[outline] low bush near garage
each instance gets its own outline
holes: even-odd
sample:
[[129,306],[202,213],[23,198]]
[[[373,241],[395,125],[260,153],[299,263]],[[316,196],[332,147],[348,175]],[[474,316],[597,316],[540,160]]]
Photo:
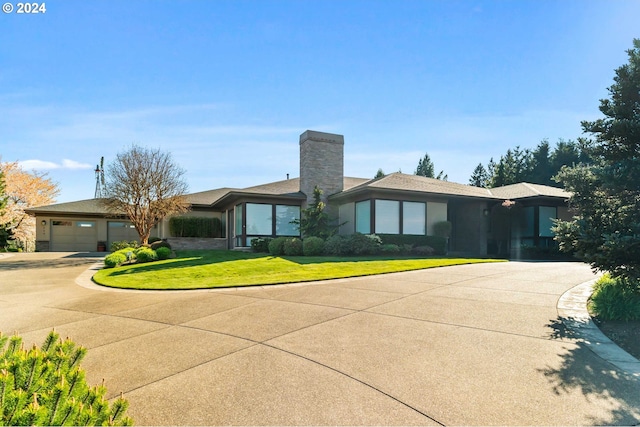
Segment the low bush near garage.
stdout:
[[111,406],[105,398],[106,390],[104,385],[91,387],[86,383],[84,371],[79,366],[87,351],[70,340],[61,341],[57,333],[51,331],[41,347],[24,348],[21,337],[15,336],[9,338],[0,334],[0,403],[0,425],[133,425],[133,420],[125,415],[129,404],[122,396],[114,400]]
[[111,268],[115,267],[124,263],[128,260],[127,259],[126,255],[120,252],[117,252],[110,254],[105,257],[104,262],[105,266]]
[[136,248],[135,254],[137,261],[141,263],[149,262],[157,260],[158,258],[156,251],[148,247],[141,247],[137,249]]
[[121,249],[106,256],[104,260],[105,266],[110,268],[118,266],[128,262],[135,262],[137,258],[136,257],[136,252],[140,248],[126,247]]
[[139,245],[140,244],[136,241],[128,241],[122,240],[124,241],[115,241],[111,244],[110,249],[111,252],[114,252],[122,250],[127,248],[131,248],[136,249]]
[[158,260],[163,260],[168,259],[171,255],[171,249],[170,249],[166,247],[161,247],[156,250],[156,252]]

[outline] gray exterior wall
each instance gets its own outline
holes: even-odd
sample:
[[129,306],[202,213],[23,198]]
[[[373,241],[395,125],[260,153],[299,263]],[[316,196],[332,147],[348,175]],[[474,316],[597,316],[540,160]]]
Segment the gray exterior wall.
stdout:
[[340,135],[307,130],[300,137],[300,189],[307,197],[307,202],[302,205],[304,209],[313,199],[313,190],[316,185],[323,190],[323,201],[327,203],[327,197],[343,190],[344,166],[344,137]]
[[487,207],[487,203],[483,201],[465,201],[463,202],[451,202],[449,205],[449,219],[452,223],[453,227],[449,247],[450,251],[470,254],[487,255],[487,235],[489,218],[483,214]]

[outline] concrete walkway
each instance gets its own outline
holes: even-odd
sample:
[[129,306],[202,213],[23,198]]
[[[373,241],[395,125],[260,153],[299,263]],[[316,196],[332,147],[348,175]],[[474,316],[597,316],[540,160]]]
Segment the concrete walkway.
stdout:
[[27,343],[40,343],[52,328],[90,349],[83,364],[91,384],[105,380],[111,398],[122,391],[131,404],[129,412],[138,425],[543,425],[640,424],[640,380],[630,368],[616,366],[594,352],[574,328],[575,313],[557,307],[565,292],[594,278],[588,266],[575,263],[517,262],[461,266],[307,284],[209,291],[165,292],[120,292],[76,284],[78,276],[84,285],[96,258],[67,254],[20,254],[0,259],[0,331],[21,333]]

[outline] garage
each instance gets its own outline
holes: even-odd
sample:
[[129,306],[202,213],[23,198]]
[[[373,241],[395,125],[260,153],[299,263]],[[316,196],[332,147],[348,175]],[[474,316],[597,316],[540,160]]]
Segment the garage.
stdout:
[[131,222],[127,221],[108,221],[107,228],[107,248],[108,250],[113,242],[126,240],[127,241],[139,241],[139,236],[135,228]]
[[95,221],[81,220],[51,220],[51,250],[59,252],[82,252],[95,251],[97,246],[97,229]]

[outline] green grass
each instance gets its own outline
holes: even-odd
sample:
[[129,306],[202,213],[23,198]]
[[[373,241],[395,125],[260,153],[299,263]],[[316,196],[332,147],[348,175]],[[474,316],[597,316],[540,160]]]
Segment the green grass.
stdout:
[[371,275],[454,265],[504,261],[491,259],[447,258],[355,257],[274,257],[269,255],[229,251],[181,251],[177,258],[145,264],[136,264],[101,270],[96,273],[93,278],[96,283],[110,287],[134,289],[161,290],[201,289],[223,287],[277,284]]

